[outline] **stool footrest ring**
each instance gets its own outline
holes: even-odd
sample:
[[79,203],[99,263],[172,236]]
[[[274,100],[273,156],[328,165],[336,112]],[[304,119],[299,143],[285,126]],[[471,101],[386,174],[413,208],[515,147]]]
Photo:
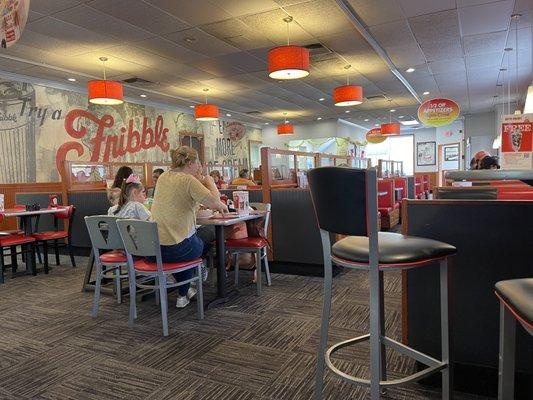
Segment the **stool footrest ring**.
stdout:
[[[384,345],[390,347],[404,355],[408,356],[418,361],[423,364],[429,367],[405,377],[392,380],[380,381],[380,387],[391,387],[419,380],[427,376],[442,370],[448,368],[448,363],[433,358],[423,353],[417,351],[394,340],[385,336],[381,336],[381,341]],[[326,351],[325,358],[326,364],[331,371],[347,382],[364,386],[370,387],[371,383],[369,379],[364,379],[353,376],[346,373],[334,366],[331,360],[331,356],[336,352],[342,348],[356,344],[370,339],[370,334],[361,336],[340,342],[332,346]]]

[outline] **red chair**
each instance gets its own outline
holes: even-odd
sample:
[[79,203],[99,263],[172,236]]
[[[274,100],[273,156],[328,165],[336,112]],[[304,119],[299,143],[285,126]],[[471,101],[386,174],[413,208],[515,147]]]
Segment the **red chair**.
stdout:
[[[235,285],[238,286],[239,268],[239,260],[238,255],[241,253],[251,253],[255,254],[256,262],[256,276],[257,292],[259,296],[261,293],[261,270],[262,260],[264,260],[266,277],[268,286],[271,286],[271,280],[267,254],[268,241],[261,237],[248,237],[241,239],[229,239],[225,241],[225,248],[231,256],[235,255]],[[268,225],[270,217],[271,204],[267,203],[251,203],[251,206],[256,208],[257,210],[266,212],[264,227],[264,235],[268,230]]]
[[515,192],[507,191],[499,192],[497,196],[498,201],[499,200],[526,200],[530,201],[533,200],[533,190],[528,190],[530,191],[519,191]]
[[[10,251],[11,263],[13,277],[17,267],[16,256],[19,254],[26,254],[34,259],[35,254],[33,250],[33,244],[36,240],[34,238],[26,236],[22,234],[7,234],[5,235],[0,235],[0,284],[4,282],[4,271],[6,267],[4,263],[4,249],[9,247]],[[0,223],[4,220],[4,215],[0,212]],[[15,248],[20,245],[22,250],[18,253]],[[35,276],[35,271],[33,273]]]
[[[75,261],[71,244],[71,238],[72,222],[75,211],[75,207],[72,205],[64,207],[58,207],[58,212],[51,215],[54,217],[54,231],[49,231],[37,232],[31,235],[36,240],[37,250],[41,244],[43,248],[44,264],[44,269],[45,273],[48,273],[48,250],[49,242],[53,242],[56,260],[56,265],[60,265],[59,254],[59,247],[67,247],[69,254],[72,266],[76,267]],[[68,221],[68,230],[59,230],[59,220]],[[60,243],[59,240],[63,240],[63,243]]]
[[399,205],[395,203],[394,194],[394,181],[387,179],[378,181],[378,210],[381,214],[381,227],[385,229],[389,229],[395,226],[399,223]]

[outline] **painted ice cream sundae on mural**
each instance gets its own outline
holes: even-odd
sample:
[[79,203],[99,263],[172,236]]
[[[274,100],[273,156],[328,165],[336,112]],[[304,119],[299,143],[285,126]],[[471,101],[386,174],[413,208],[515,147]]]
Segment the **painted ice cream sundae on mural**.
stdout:
[[515,152],[519,151],[522,144],[522,139],[523,135],[519,128],[517,127],[512,131],[511,136],[511,141],[512,147]]

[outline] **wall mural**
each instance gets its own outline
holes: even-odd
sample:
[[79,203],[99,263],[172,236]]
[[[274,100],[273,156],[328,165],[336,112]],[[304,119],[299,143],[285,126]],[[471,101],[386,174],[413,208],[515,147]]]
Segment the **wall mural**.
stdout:
[[235,121],[197,122],[193,115],[131,103],[125,103],[119,106],[101,106],[89,104],[85,94],[26,83],[0,80],[0,183],[33,182],[54,182],[60,179],[57,167],[66,160],[89,161],[145,162],[162,163],[169,162],[169,150],[179,145],[179,135],[202,134],[205,147],[205,161],[212,164],[248,164],[248,139],[261,140],[261,130]]

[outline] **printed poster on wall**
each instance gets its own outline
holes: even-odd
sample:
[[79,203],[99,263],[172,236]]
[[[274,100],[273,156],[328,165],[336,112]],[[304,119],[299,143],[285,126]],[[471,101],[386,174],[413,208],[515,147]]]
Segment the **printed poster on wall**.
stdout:
[[426,126],[438,127],[450,124],[460,115],[460,106],[454,101],[449,99],[439,98],[428,100],[420,104],[418,111],[418,119]]
[[11,46],[16,43],[21,36],[27,21],[30,4],[30,0],[0,0],[0,10],[1,14],[0,27],[1,25],[0,34],[0,42],[3,49]]
[[502,126],[501,131],[502,135],[501,156],[501,167],[504,169],[529,169],[533,168],[532,162],[533,156],[533,114],[513,115],[505,115],[502,120]]

